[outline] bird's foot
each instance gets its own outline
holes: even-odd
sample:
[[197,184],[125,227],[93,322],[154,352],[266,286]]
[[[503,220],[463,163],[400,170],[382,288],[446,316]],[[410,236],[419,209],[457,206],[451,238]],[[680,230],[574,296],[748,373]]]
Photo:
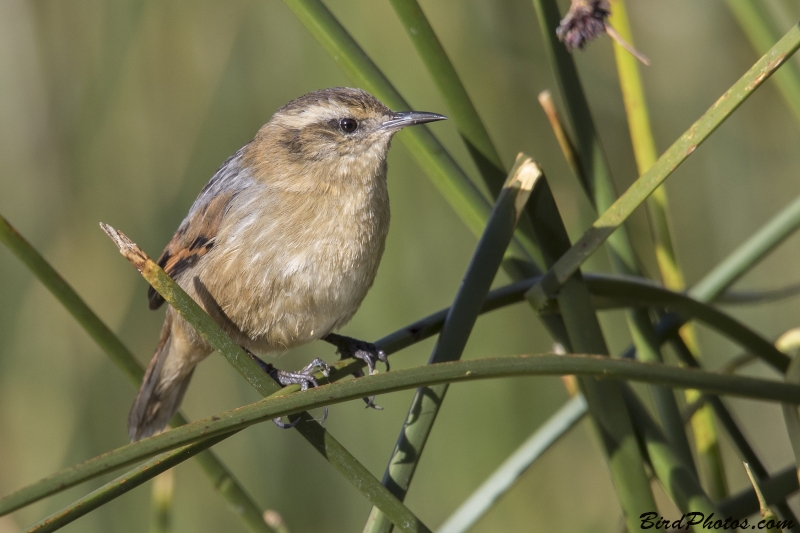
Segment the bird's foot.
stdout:
[[384,351],[375,346],[374,344],[334,333],[330,333],[321,339],[335,346],[342,359],[347,358],[354,358],[363,360],[367,365],[371,376],[375,371],[377,361],[383,362],[388,372],[390,368],[387,356]]
[[[342,359],[347,358],[353,358],[362,360],[366,363],[369,370],[369,375],[375,374],[376,369],[376,365],[378,361],[384,362],[387,372],[390,368],[387,356],[384,351],[375,346],[374,344],[334,333],[330,333],[321,339],[335,346]],[[363,398],[368,408],[373,408],[379,410],[383,408],[374,403],[374,395],[367,398]],[[353,373],[353,377],[361,377],[365,374],[360,370]]]
[[[324,361],[317,358],[302,369],[296,372],[291,372],[278,369],[271,364],[265,362],[250,352],[246,350],[252,359],[269,375],[283,387],[294,384],[299,384],[302,391],[306,390],[311,386],[318,387],[319,384],[313,374],[320,368],[324,376],[329,376],[330,372],[330,366]],[[272,421],[279,427],[286,429],[292,428],[301,420],[298,418],[288,424],[282,422],[280,418],[276,418]],[[323,417],[320,423],[324,423],[328,416],[328,407],[323,405]]]

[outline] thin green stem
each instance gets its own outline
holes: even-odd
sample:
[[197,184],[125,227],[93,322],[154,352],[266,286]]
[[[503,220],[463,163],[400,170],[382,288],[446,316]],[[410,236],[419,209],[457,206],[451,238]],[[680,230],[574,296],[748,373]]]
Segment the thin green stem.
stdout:
[[417,0],[389,0],[394,10],[448,106],[450,117],[454,120],[459,131],[492,196],[496,198],[501,191],[506,174],[500,157],[478,113],[456,71]]
[[139,384],[145,372],[133,355],[119,339],[88,306],[77,293],[44,258],[5,218],[0,215],[0,241],[16,255],[76,320],[79,324],[115,363],[134,383]]
[[[648,109],[640,74],[638,61],[615,40],[613,46],[619,80],[638,172],[641,176],[656,162],[658,155],[651,127]],[[685,289],[685,284],[683,274],[678,264],[672,240],[668,212],[668,202],[665,187],[661,184],[647,200],[648,211],[658,267],[665,286],[673,290],[679,291]],[[612,14],[609,21],[619,35],[627,42],[634,46],[634,42],[624,0],[610,0]]]
[[[99,346],[136,386],[140,384],[144,374],[144,370],[130,351],[94,312],[88,306],[77,293],[27,240],[0,214],[0,241],[12,251],[59,301]],[[253,532],[266,532],[273,531],[261,520],[261,510],[254,500],[239,483],[227,467],[210,451],[204,451],[195,457],[201,467],[219,493],[225,498],[228,504]],[[182,425],[188,423],[180,413],[172,421],[172,425]]]
[[[758,480],[763,482],[769,479],[769,472],[747,440],[745,436],[721,398],[711,395],[702,395],[698,392],[698,396],[705,399],[708,409],[712,410],[717,419],[728,435],[741,460],[749,465]],[[679,334],[674,334],[669,337],[679,358],[684,364],[694,368],[700,368],[700,364],[688,346]],[[778,503],[777,508],[783,518],[798,523],[794,513],[784,500]]]
[[746,241],[732,252],[711,271],[693,286],[688,293],[697,300],[704,301],[712,301],[720,295],[752,268],[752,266],[768,254],[800,227],[800,197],[798,197],[771,219]]
[[632,380],[680,388],[695,388],[704,392],[795,404],[800,404],[800,387],[782,382],[648,363],[597,356],[549,355],[510,356],[435,364],[384,373],[307,390],[297,394],[286,391],[255,403],[177,428],[150,438],[126,445],[47,477],[0,500],[0,516],[60,490],[175,448],[208,438],[237,431],[254,424],[281,416],[323,406],[361,398],[378,393],[386,393],[442,383],[527,375],[549,376],[569,374],[591,376],[601,376],[605,379]]
[[636,424],[637,432],[640,438],[642,447],[646,452],[653,470],[661,485],[682,513],[701,511],[706,516],[719,511],[705,493],[699,483],[693,470],[676,455],[669,441],[658,426],[649,416],[644,406],[637,399],[632,390],[626,388],[624,392],[626,399],[626,404]]
[[601,307],[634,306],[649,305],[676,310],[683,315],[697,319],[721,332],[761,358],[776,369],[784,372],[789,364],[789,358],[771,343],[749,328],[728,315],[707,304],[681,293],[676,293],[645,280],[630,278],[626,279],[612,276],[592,277],[589,283],[591,293],[600,298],[609,298],[609,302],[601,302]]
[[521,475],[545,452],[581,420],[588,410],[584,396],[579,394],[571,399],[558,410],[504,461],[450,516],[437,531],[437,533],[465,533],[493,506],[495,502],[513,486]]
[[[710,306],[696,307],[686,295],[669,292],[646,281],[599,274],[587,274],[584,279],[595,300],[595,304],[610,308],[618,306],[611,299],[618,294],[632,305],[643,305],[650,302],[657,307],[673,307],[688,317],[702,316],[708,325],[724,323],[725,318],[714,318],[712,314],[721,312]],[[432,314],[390,334],[374,343],[389,355],[435,335],[439,332],[449,311],[449,307]],[[82,478],[68,483],[46,484],[50,489],[43,489],[42,481],[0,499],[0,516],[73,486],[90,478]],[[484,302],[481,314],[524,301],[524,295],[539,278],[531,278],[491,291]],[[337,363],[329,380],[334,381],[348,376],[354,371],[363,368],[364,362],[354,360]],[[219,490],[225,490],[226,486],[232,486],[223,471],[217,476],[211,476]],[[755,339],[755,346],[748,341],[745,350],[759,352],[767,341]],[[286,394],[298,391],[300,386],[288,386],[278,394]],[[720,330],[726,334],[727,325]],[[643,285],[646,292],[638,292]],[[745,333],[744,338],[754,339]],[[736,337],[743,337],[740,332]],[[180,425],[187,424],[183,420]],[[198,458],[205,456],[201,453]]]

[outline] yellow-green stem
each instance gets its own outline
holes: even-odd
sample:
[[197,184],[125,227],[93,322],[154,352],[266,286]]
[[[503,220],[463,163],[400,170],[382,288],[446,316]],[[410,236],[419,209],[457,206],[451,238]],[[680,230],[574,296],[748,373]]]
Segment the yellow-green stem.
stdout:
[[[639,174],[644,174],[657,160],[658,154],[651,127],[647,105],[637,59],[615,41],[613,45],[619,80],[626,112],[634,154]],[[647,200],[647,209],[659,272],[665,287],[675,291],[684,291],[685,281],[677,259],[671,235],[668,208],[668,199],[665,187],[662,183]],[[717,499],[723,498],[727,493],[718,437],[710,406],[705,405],[693,415],[691,420],[701,475],[712,498]],[[627,42],[634,46],[632,33],[624,0],[611,0],[611,16],[609,21],[619,35]],[[699,348],[693,327],[689,323],[681,328],[681,336],[695,355],[699,357]],[[699,398],[698,391],[688,390],[685,398],[690,404]]]

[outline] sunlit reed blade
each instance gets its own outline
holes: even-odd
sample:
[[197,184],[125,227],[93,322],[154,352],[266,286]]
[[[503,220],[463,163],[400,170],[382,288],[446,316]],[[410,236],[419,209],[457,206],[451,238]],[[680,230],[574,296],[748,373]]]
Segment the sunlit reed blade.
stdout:
[[151,506],[150,533],[170,533],[173,520],[175,492],[175,469],[169,469],[156,476],[151,488]]
[[[755,0],[726,0],[727,5],[752,46],[756,54],[762,54],[771,47],[774,42],[779,39],[781,34],[770,19],[771,18],[763,1]],[[774,81],[784,101],[793,114],[796,120],[800,121],[800,68],[797,64],[791,63],[775,75]]]

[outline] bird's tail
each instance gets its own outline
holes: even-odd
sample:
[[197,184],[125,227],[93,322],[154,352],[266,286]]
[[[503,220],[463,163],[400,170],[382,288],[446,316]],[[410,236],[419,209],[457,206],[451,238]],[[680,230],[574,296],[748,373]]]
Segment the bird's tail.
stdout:
[[196,365],[207,354],[195,354],[196,348],[182,339],[180,333],[177,337],[172,329],[172,313],[168,312],[156,350],[147,369],[140,389],[131,409],[128,419],[128,429],[131,440],[136,441],[153,435],[164,429],[178,409],[180,405]]

